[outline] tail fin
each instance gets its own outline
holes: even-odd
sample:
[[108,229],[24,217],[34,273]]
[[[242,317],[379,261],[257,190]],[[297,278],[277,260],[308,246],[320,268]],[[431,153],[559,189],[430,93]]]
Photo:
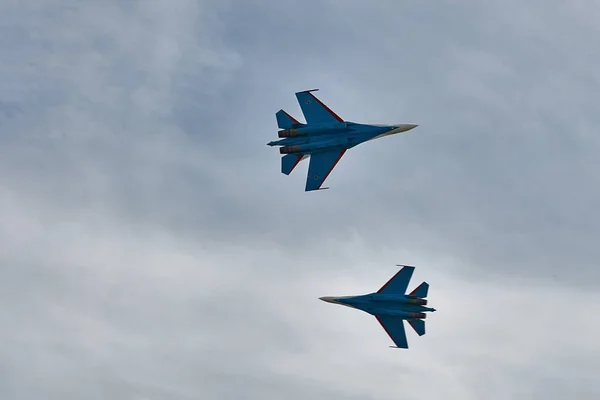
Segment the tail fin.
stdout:
[[418,298],[426,298],[428,294],[429,284],[426,282],[422,282],[419,286],[412,291],[409,295]]
[[407,321],[419,336],[421,336],[425,335],[425,321],[422,319],[408,319]]
[[288,129],[292,128],[296,125],[300,125],[299,121],[298,121],[283,110],[279,110],[276,114],[277,124],[278,122],[278,127],[281,129]]
[[293,170],[304,158],[309,156],[301,154],[300,155],[296,154],[288,154],[283,156],[281,160],[281,172],[284,174],[289,175]]

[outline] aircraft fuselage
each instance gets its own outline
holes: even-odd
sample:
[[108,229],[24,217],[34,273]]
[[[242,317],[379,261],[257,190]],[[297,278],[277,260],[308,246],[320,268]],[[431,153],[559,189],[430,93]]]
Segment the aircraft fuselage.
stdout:
[[279,131],[279,136],[284,138],[283,139],[267,143],[270,146],[281,146],[280,151],[281,154],[310,154],[321,151],[329,151],[333,149],[348,149],[364,142],[386,136],[408,131],[416,126],[412,124],[382,125],[367,125],[347,121],[339,123],[318,125],[304,125]]
[[329,297],[322,297],[321,300],[332,303],[343,305],[363,311],[373,315],[381,315],[396,316],[408,319],[411,318],[426,318],[425,312],[431,312],[436,310],[433,308],[425,307],[427,300],[404,295],[386,295],[375,293],[365,295],[355,296]]

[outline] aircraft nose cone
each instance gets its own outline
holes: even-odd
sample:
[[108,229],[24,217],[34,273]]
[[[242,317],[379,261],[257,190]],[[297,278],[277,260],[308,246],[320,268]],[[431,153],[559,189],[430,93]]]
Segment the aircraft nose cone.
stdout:
[[398,125],[393,125],[390,127],[394,128],[388,133],[392,134],[396,134],[405,132],[413,129],[419,125],[415,124],[396,124]]
[[403,124],[399,126],[399,129],[401,129],[401,132],[405,132],[415,128],[419,125],[416,124]]
[[323,301],[331,303],[335,303],[335,299],[334,297],[330,297],[326,296],[327,297],[320,297],[319,299]]

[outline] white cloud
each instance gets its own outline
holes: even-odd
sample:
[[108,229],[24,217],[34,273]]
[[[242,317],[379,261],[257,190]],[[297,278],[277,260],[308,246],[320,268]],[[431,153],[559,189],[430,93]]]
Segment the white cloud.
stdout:
[[[593,83],[597,57],[576,40],[595,33],[588,16],[568,7],[541,10],[530,4],[505,8],[448,2],[439,5],[376,5],[290,2],[273,5],[255,3],[141,1],[137,2],[65,2],[65,7],[49,7],[45,2],[4,5],[0,47],[7,56],[0,63],[4,86],[0,99],[0,211],[1,313],[7,322],[0,331],[5,346],[0,352],[0,392],[3,398],[317,398],[418,398],[595,397],[599,328],[593,317],[598,304],[596,189],[597,146]],[[265,145],[275,132],[274,113],[282,106],[298,116],[293,91],[320,86],[320,97],[345,118],[375,122],[410,120],[421,125],[411,134],[371,143],[348,153],[329,180],[332,191],[303,194],[306,165],[287,178],[279,173],[278,155]],[[396,262],[417,265],[413,286],[426,279],[431,285],[430,302],[438,311],[427,318],[427,335],[420,338],[408,329],[409,351],[389,350],[390,341],[373,316],[318,301],[318,296],[366,293],[378,289],[395,271]]]

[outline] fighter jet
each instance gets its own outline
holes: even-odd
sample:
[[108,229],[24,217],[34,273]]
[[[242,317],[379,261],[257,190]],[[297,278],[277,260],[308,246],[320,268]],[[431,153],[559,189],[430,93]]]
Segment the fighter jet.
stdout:
[[390,337],[396,346],[389,347],[407,349],[408,345],[403,322],[405,319],[420,337],[425,334],[425,312],[437,311],[433,308],[425,307],[428,301],[423,298],[428,296],[429,283],[423,282],[409,294],[405,294],[415,267],[409,266],[403,266],[403,268],[375,293],[356,296],[330,297],[323,297],[319,299],[327,302],[346,306],[364,311],[374,316],[379,322]]
[[313,89],[295,93],[306,120],[305,124],[300,122],[283,110],[277,111],[276,116],[279,129],[278,137],[283,139],[266,143],[270,146],[280,146],[280,154],[285,154],[281,161],[281,173],[288,175],[305,158],[310,157],[310,161],[305,191],[321,190],[325,180],[347,150],[364,142],[390,135],[408,131],[418,126],[413,124],[373,125],[361,124],[344,120],[311,93],[317,90]]

